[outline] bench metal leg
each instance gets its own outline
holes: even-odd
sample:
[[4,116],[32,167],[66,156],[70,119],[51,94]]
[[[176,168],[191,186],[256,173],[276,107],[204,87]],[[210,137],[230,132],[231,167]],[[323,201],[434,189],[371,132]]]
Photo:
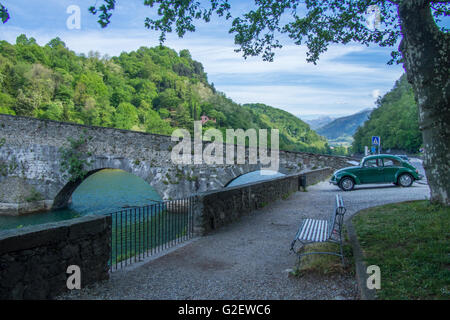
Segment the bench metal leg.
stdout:
[[[299,267],[301,262],[301,257],[314,254],[324,254],[333,255],[337,256],[341,258],[342,265],[345,266],[344,259],[342,243],[342,239],[340,242],[334,241],[326,241],[332,243],[339,244],[340,248],[340,253],[336,252],[321,252],[319,251],[315,252],[299,253],[294,250],[293,245],[291,249],[292,250],[296,253],[296,254],[298,257],[298,261]],[[300,241],[298,241],[302,243],[302,246],[299,248],[305,248],[306,245],[315,243],[317,242],[309,243],[304,243]]]

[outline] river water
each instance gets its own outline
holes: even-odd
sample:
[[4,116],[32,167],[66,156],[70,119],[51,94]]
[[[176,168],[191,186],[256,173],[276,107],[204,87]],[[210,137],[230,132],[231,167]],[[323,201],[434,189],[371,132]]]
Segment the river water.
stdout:
[[47,212],[12,217],[8,216],[0,216],[0,230],[8,229],[64,220],[82,216],[89,214],[98,214],[115,212],[127,207],[145,206],[161,200],[161,198],[155,190],[141,178],[121,170],[107,169],[98,172],[88,177],[75,191],[72,196],[72,201],[68,208],[59,210],[54,210]]
[[235,179],[228,184],[227,187],[232,187],[244,184],[260,181],[277,178],[283,176],[284,176],[284,174],[277,172],[269,170],[259,170],[261,171],[256,171],[245,174]]
[[[72,200],[68,208],[59,210],[54,210],[47,212],[18,216],[0,216],[0,230],[20,228],[27,226],[59,221],[80,217],[89,214],[101,214],[110,213],[122,210],[125,208],[145,206],[162,200],[154,188],[153,188],[142,179],[136,176],[121,170],[109,169],[104,169],[88,177],[75,191],[72,196]],[[227,187],[231,187],[252,182],[275,178],[284,175],[280,173],[269,175],[265,174],[261,171],[256,171],[241,176],[232,181]]]

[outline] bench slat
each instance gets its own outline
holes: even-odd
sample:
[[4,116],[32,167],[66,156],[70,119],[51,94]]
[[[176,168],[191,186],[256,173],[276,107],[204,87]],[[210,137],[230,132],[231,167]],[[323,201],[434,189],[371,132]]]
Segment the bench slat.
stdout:
[[328,236],[328,221],[324,220],[310,219],[306,219],[302,225],[301,230],[298,237],[299,240],[303,240],[319,242],[323,242],[327,240]]

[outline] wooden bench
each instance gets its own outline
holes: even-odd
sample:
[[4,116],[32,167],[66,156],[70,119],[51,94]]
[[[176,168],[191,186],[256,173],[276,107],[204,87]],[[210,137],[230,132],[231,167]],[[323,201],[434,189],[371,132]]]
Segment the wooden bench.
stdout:
[[[299,259],[299,265],[301,261],[301,257],[313,254],[326,254],[340,256],[343,264],[344,264],[344,260],[342,244],[342,236],[343,220],[346,209],[344,206],[343,200],[340,195],[336,195],[336,200],[335,209],[328,220],[306,219],[303,220],[294,239],[291,244],[291,250],[296,253]],[[314,243],[320,243],[323,242],[339,243],[340,248],[340,253],[336,252],[315,252],[299,253],[299,249],[303,246]],[[296,250],[295,246],[297,241],[302,245]]]

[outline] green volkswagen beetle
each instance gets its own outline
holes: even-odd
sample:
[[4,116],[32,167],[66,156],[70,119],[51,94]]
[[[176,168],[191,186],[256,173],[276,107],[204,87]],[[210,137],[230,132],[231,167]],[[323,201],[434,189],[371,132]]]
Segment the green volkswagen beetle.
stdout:
[[358,166],[348,167],[335,171],[329,183],[339,186],[344,191],[349,191],[353,189],[355,185],[364,184],[387,183],[393,183],[405,187],[411,186],[414,181],[422,179],[424,177],[419,174],[418,170],[408,162],[396,156],[383,154],[378,155],[374,155],[363,158]]

